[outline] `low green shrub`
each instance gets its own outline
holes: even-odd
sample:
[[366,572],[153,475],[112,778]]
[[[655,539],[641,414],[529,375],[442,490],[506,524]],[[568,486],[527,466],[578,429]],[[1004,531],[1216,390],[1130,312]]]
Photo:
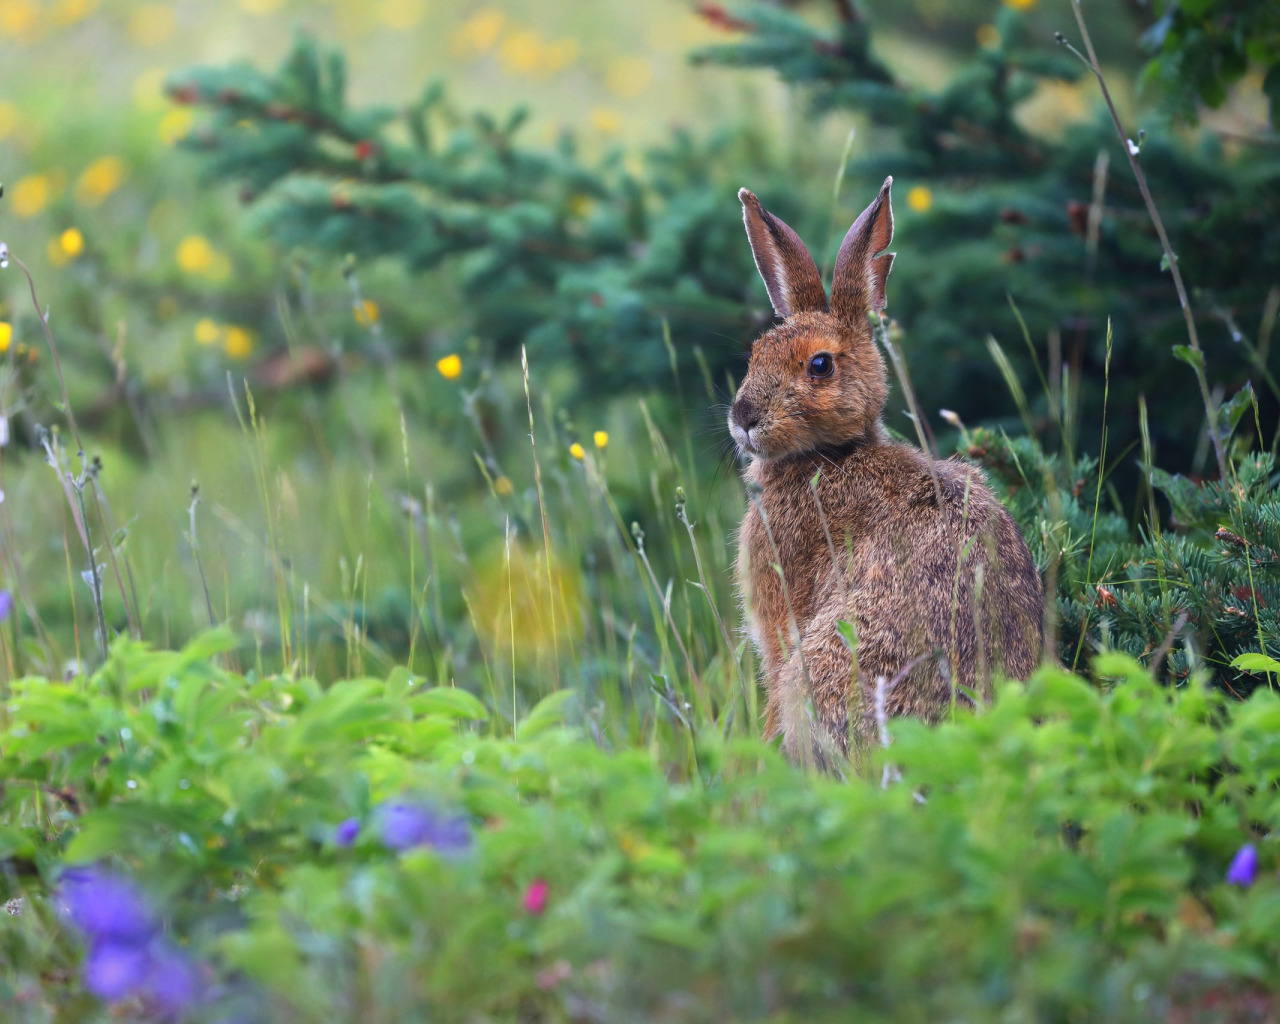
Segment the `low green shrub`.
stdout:
[[[869,752],[863,774],[845,782],[798,773],[765,746],[664,723],[644,746],[613,753],[579,725],[592,715],[571,688],[547,696],[509,734],[497,734],[488,707],[463,689],[425,689],[404,671],[322,687],[307,679],[242,677],[219,666],[229,637],[215,633],[176,653],[122,641],[92,678],[16,682],[0,718],[0,849],[11,916],[0,917],[0,1000],[14,1022],[182,1019],[215,1021],[598,1020],[1134,1021],[1271,1019],[1277,1007],[1280,897],[1272,830],[1280,812],[1280,698],[1265,687],[1246,702],[1229,701],[1194,679],[1181,688],[1158,687],[1140,664],[1118,653],[1094,659],[1095,683],[1046,667],[1029,684],[1001,686],[992,706],[934,728],[896,721],[891,748]],[[673,755],[680,743],[693,744],[691,761]]]

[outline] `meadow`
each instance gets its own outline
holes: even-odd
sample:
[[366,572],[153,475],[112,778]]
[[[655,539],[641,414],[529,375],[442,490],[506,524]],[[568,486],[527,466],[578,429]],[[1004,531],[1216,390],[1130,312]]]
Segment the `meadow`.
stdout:
[[[1277,771],[1280,766],[1280,395],[1271,343],[1280,303],[1279,27],[1205,0],[1199,22],[1064,3],[542,4],[0,0],[0,244],[0,899],[0,1006],[9,1021],[749,1020],[1266,1021],[1280,1013]],[[891,431],[981,466],[1021,526],[1050,596],[1045,666],[936,728],[898,720],[839,772],[804,771],[762,738],[763,692],[733,583],[736,526],[748,499],[723,422],[752,339],[771,323],[734,194],[748,184],[799,229],[823,263],[885,172],[896,175],[899,256],[890,288]]]

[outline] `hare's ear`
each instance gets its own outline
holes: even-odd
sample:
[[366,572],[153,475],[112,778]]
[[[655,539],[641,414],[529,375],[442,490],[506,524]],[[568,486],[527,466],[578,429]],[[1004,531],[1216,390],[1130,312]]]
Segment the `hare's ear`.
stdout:
[[744,222],[756,265],[763,280],[776,313],[784,318],[798,312],[827,310],[827,298],[816,263],[808,250],[790,227],[765,209],[754,194],[744,188],[737,194],[743,206]]
[[890,192],[893,178],[888,176],[875,200],[861,213],[844,238],[836,260],[831,297],[832,310],[840,317],[853,321],[873,311],[883,311],[887,305],[885,287],[896,254],[885,251],[893,239],[893,220]]

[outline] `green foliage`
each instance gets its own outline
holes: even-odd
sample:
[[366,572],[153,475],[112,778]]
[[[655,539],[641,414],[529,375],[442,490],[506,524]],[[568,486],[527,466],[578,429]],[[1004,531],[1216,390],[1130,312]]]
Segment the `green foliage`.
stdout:
[[[682,334],[741,333],[746,323],[741,301],[753,274],[732,192],[716,180],[715,169],[741,147],[743,137],[730,132],[704,146],[678,135],[666,149],[651,154],[644,181],[625,169],[619,152],[594,167],[583,162],[568,134],[551,150],[530,149],[518,138],[527,110],[500,119],[483,112],[464,114],[449,103],[442,83],[435,81],[405,110],[348,108],[342,55],[301,36],[277,73],[267,75],[245,65],[186,73],[169,85],[174,100],[207,106],[212,116],[184,144],[202,155],[210,180],[243,182],[242,199],[256,203],[256,224],[278,243],[341,255],[396,257],[415,272],[449,263],[468,314],[453,329],[461,338],[477,332],[509,359],[526,343],[534,357],[572,358],[595,383],[614,388],[646,381],[668,364],[658,340],[665,319]],[[692,368],[695,355],[687,347],[680,357]]]
[[1125,516],[1104,504],[1094,513],[1100,493],[1096,460],[1082,458],[1072,464],[1060,455],[1046,455],[1036,442],[979,428],[965,434],[966,453],[984,466],[1005,489],[1005,496],[1048,580],[1056,576],[1059,656],[1069,666],[1083,665],[1097,652],[1115,649],[1154,666],[1164,681],[1180,686],[1200,667],[1212,673],[1215,684],[1237,696],[1280,683],[1257,658],[1280,656],[1280,497],[1275,459],[1270,455],[1247,455],[1236,462],[1234,482],[1197,482],[1150,467],[1150,483],[1167,501],[1171,515],[1168,528],[1161,528],[1162,515],[1134,540]]
[[[241,677],[217,666],[217,633],[176,654],[121,641],[99,673],[64,684],[34,678],[15,683],[2,719],[4,897],[23,901],[4,930],[4,999],[23,1021],[108,1019],[79,989],[79,944],[49,895],[62,865],[110,860],[141,880],[165,909],[169,933],[205,965],[209,1020],[231,1007],[242,1020],[486,1019],[495,1020],[873,1020],[1000,1019],[1146,1021],[1210,1019],[1214,1006],[1274,1005],[1280,910],[1274,843],[1260,839],[1261,880],[1236,890],[1222,882],[1234,851],[1280,814],[1271,782],[1280,768],[1280,698],[1265,689],[1245,704],[1230,704],[1197,684],[1162,692],[1130,658],[1110,654],[1095,665],[1104,687],[1046,668],[1028,686],[1006,685],[990,708],[935,729],[897,722],[891,749],[874,753],[867,778],[844,783],[798,774],[766,749],[699,731],[693,774],[642,750],[606,753],[575,726],[591,709],[557,695],[524,718],[513,739],[484,725],[485,710],[454,691],[426,690],[404,675],[319,686],[307,679]],[[475,841],[462,855],[388,851],[377,836],[375,806],[411,793],[464,813]],[[335,825],[353,816],[365,827],[350,849],[335,845]],[[879,785],[882,761],[900,769],[902,781]],[[528,894],[545,881],[546,909]]]
[[1225,103],[1230,89],[1253,67],[1263,76],[1262,87],[1269,103],[1272,127],[1280,126],[1280,10],[1274,4],[1237,0],[1163,0],[1155,5],[1160,19],[1148,30],[1142,42],[1156,53],[1149,66],[1146,77],[1159,81],[1185,118],[1195,119],[1197,102],[1216,108]]
[[[836,3],[836,27],[764,3],[714,11],[713,21],[742,38],[703,49],[694,59],[728,67],[772,67],[783,81],[803,89],[816,113],[859,112],[875,126],[871,156],[854,164],[857,180],[879,180],[887,173],[909,188],[923,186],[916,211],[901,212],[889,308],[904,326],[914,381],[926,410],[942,404],[971,420],[992,416],[991,392],[1000,379],[980,346],[989,333],[1015,338],[1022,328],[1008,312],[1006,297],[1013,296],[1035,339],[1051,337],[1076,378],[1083,445],[1097,450],[1108,319],[1115,333],[1112,403],[1127,415],[1110,429],[1113,446],[1138,440],[1132,411],[1146,394],[1157,446],[1171,465],[1189,466],[1202,416],[1193,373],[1170,377],[1168,353],[1187,339],[1162,253],[1114,128],[1105,115],[1081,120],[1045,100],[1076,88],[1082,105],[1098,101],[1085,65],[1044,37],[1033,37],[1023,16],[1006,6],[996,18],[989,40],[940,88],[928,88],[890,70],[867,51],[873,23],[849,4]],[[1156,116],[1146,123],[1140,158],[1187,280],[1196,291],[1195,308],[1211,371],[1233,391],[1261,368],[1249,341],[1254,323],[1268,335],[1267,294],[1280,277],[1280,239],[1268,237],[1280,220],[1280,162],[1274,145],[1245,145],[1230,158],[1211,134],[1190,146]],[[1265,440],[1270,439],[1279,395],[1273,387],[1263,398]]]

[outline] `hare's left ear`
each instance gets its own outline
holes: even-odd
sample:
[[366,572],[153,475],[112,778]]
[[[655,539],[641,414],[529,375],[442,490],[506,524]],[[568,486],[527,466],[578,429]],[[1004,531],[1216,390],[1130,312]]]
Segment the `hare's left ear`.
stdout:
[[893,178],[888,176],[875,200],[861,213],[844,238],[836,260],[831,295],[831,310],[841,318],[852,321],[863,318],[870,312],[884,310],[887,305],[885,287],[896,254],[885,251],[893,239],[893,220],[890,192]]
[[811,254],[797,235],[787,224],[767,211],[752,192],[744,188],[737,193],[743,207],[744,223],[757,268],[765,284],[772,304],[779,317],[786,318],[800,312],[824,312],[828,309],[826,294],[817,266]]

